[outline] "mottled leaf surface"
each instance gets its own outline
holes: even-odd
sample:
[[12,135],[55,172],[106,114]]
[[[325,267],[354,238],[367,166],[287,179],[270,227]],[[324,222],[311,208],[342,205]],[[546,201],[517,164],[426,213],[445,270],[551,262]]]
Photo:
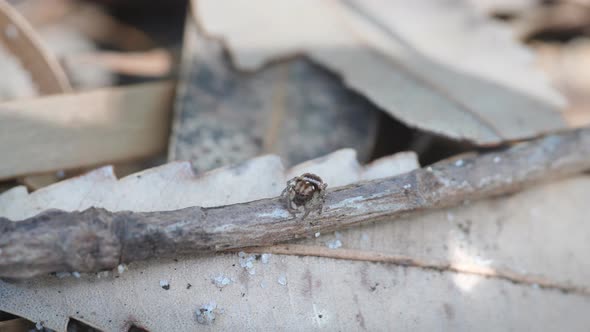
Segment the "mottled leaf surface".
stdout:
[[[425,0],[413,1],[301,1],[279,2],[270,0],[250,1],[205,1],[194,1],[195,15],[207,33],[224,41],[228,47],[236,66],[245,70],[258,70],[270,62],[297,54],[303,54],[342,77],[346,84],[407,125],[458,140],[466,140],[482,145],[493,145],[509,140],[521,139],[566,127],[559,111],[564,105],[563,98],[549,86],[543,75],[533,67],[533,55],[515,40],[508,29],[490,20],[462,1],[445,2]],[[306,24],[299,24],[303,17]]]

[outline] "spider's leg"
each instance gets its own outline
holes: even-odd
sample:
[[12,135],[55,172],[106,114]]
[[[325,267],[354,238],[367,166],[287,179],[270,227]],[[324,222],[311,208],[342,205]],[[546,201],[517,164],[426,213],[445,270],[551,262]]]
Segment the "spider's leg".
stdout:
[[293,199],[295,195],[292,191],[288,192],[286,201],[287,205],[287,209],[293,218],[296,218],[296,212],[298,212],[298,209],[295,207],[293,207]]
[[288,184],[287,187],[281,192],[280,197],[284,198],[288,195],[287,194],[291,188]]
[[285,197],[290,191],[294,186],[294,184],[297,178],[295,177],[288,181],[287,181],[285,189],[282,191],[281,196],[281,197]]
[[311,210],[306,207],[305,208],[304,212],[305,210],[305,212],[303,216],[302,215],[301,220],[303,220],[308,216],[311,211]]

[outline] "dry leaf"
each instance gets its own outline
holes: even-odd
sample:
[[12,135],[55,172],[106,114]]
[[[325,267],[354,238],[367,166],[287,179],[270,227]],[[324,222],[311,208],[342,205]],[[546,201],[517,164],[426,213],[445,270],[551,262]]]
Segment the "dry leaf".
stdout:
[[554,39],[559,36],[564,39],[569,38],[573,35],[585,34],[590,31],[590,3],[584,3],[584,0],[560,1],[543,6],[539,5],[525,12],[512,23],[516,36],[524,40],[528,40],[540,36],[546,35],[553,36]]
[[[0,216],[18,220],[34,215],[41,211],[54,208],[71,211],[85,209],[91,206],[101,206],[113,211],[125,210],[144,211],[171,210],[195,205],[206,206],[216,206],[254,200],[279,195],[288,177],[294,172],[327,170],[320,174],[334,187],[369,178],[386,177],[408,172],[419,167],[416,154],[409,152],[385,157],[365,167],[359,166],[354,150],[345,149],[285,171],[278,156],[263,156],[236,166],[219,169],[195,177],[188,162],[177,162],[151,169],[117,180],[111,167],[104,167],[79,177],[66,180],[47,187],[30,194],[21,185],[0,195]],[[175,326],[177,331],[194,328],[194,312],[201,303],[196,302],[181,315],[188,320],[180,321],[172,315],[155,320],[157,313],[164,308],[173,308],[170,304],[161,307],[162,302],[156,300],[164,290],[159,285],[160,280],[171,283],[169,295],[178,291],[184,291],[187,283],[192,283],[198,289],[208,286],[214,276],[213,272],[191,280],[183,280],[184,268],[177,268],[182,264],[194,273],[202,274],[199,268],[195,271],[194,258],[184,258],[170,271],[162,272],[160,263],[154,262],[147,264],[145,274],[129,271],[116,278],[99,279],[94,275],[85,275],[78,281],[84,283],[61,293],[72,300],[42,311],[23,305],[27,303],[51,302],[62,297],[53,295],[56,277],[45,277],[34,282],[38,285],[25,288],[39,290],[38,295],[33,299],[22,299],[22,285],[0,282],[0,298],[5,300],[0,305],[0,310],[16,313],[37,322],[43,321],[43,326],[64,330],[69,316],[107,330],[124,330],[135,323],[150,330],[165,330],[165,326]],[[143,300],[139,303],[159,303],[141,308],[130,306],[116,309],[119,305],[139,296]],[[135,293],[134,287],[126,289],[132,275],[136,284],[145,288],[145,293],[140,295]],[[101,288],[100,294],[118,294],[114,297],[87,296],[95,287]],[[231,263],[226,267],[214,273],[233,274]],[[221,255],[214,259],[235,259],[230,255]],[[95,314],[80,314],[87,309]],[[269,281],[269,289],[278,287]],[[90,301],[83,305],[79,300]],[[112,282],[126,280],[116,285]],[[180,312],[182,306],[174,305]],[[198,264],[204,268],[208,263]],[[218,290],[213,284],[211,290]]]
[[[532,67],[532,53],[516,43],[508,29],[479,15],[464,3],[429,1],[328,1],[322,2],[310,1],[280,2],[270,0],[252,1],[205,1],[194,1],[195,14],[204,30],[210,35],[222,39],[227,45],[236,66],[245,70],[255,70],[274,60],[301,53],[342,76],[347,85],[365,96],[390,114],[408,125],[456,139],[468,140],[482,145],[497,144],[507,140],[521,139],[565,127],[559,111],[564,104],[563,98],[548,86],[542,74]],[[300,24],[303,17],[306,24]]]
[[539,63],[541,68],[546,71],[556,87],[566,96],[571,103],[564,113],[564,115],[570,125],[574,127],[580,127],[590,124],[590,78],[590,39],[586,38],[579,38],[564,44],[560,44],[538,43],[534,44],[536,50],[539,56]]
[[197,173],[223,166],[242,162],[262,154],[277,154],[288,167],[342,148],[354,148],[363,163],[369,159],[375,140],[379,110],[365,99],[343,86],[339,78],[305,59],[294,59],[274,64],[256,73],[249,74],[234,70],[219,42],[203,38],[189,16],[186,26],[183,47],[182,76],[177,91],[174,122],[169,151],[169,160],[190,160]]
[[0,48],[0,67],[4,77],[10,79],[4,79],[0,85],[0,100],[7,100],[15,98],[30,97],[40,94],[52,94],[70,91],[70,86],[61,67],[51,53],[44,49],[37,34],[29,24],[9,3],[2,1],[0,5]]
[[[541,289],[533,284],[508,282],[494,277],[486,278],[477,275],[329,258],[266,255],[259,260],[248,254],[218,254],[134,263],[115,272],[72,276],[50,276],[23,281],[0,281],[0,310],[13,313],[58,330],[64,330],[69,316],[107,331],[126,331],[132,325],[155,331],[167,330],[186,331],[202,327],[199,322],[208,322],[220,330],[266,330],[280,328],[287,330],[308,330],[338,327],[343,330],[379,330],[393,325],[409,330],[433,330],[444,326],[450,330],[469,330],[480,327],[492,317],[502,317],[488,329],[583,330],[590,322],[587,313],[590,307],[587,295]],[[590,267],[584,255],[590,249],[583,215],[576,212],[585,206],[590,190],[590,179],[585,175],[574,179],[539,187],[513,196],[430,213],[419,217],[363,226],[305,241],[305,247],[336,257],[342,249],[328,249],[338,244],[359,253],[379,252],[431,258],[456,266],[471,264],[493,271],[508,267],[525,275],[540,275],[558,282],[589,286]],[[278,192],[281,188],[265,182],[271,169],[284,179],[285,175],[276,157],[260,157],[246,164],[192,177],[188,164],[177,163],[150,170],[116,181],[106,169],[60,183],[27,196],[21,187],[1,196],[0,215],[6,215],[14,205],[27,200],[29,211],[39,207],[83,208],[91,199],[108,205],[110,194],[122,201],[116,208],[153,209],[160,199],[178,207],[202,199],[195,196],[183,198],[202,186],[222,204]],[[412,165],[412,155],[378,161],[367,169],[355,165],[353,152],[345,150],[307,164],[308,170],[331,166],[340,174],[325,174],[335,184],[341,175],[355,181],[374,172],[388,162],[392,162],[390,170],[398,166],[396,158]],[[258,166],[265,175],[253,177]],[[252,184],[252,192],[238,188]],[[235,189],[239,192],[230,199],[225,198]],[[229,180],[226,187],[220,191],[218,186]]]

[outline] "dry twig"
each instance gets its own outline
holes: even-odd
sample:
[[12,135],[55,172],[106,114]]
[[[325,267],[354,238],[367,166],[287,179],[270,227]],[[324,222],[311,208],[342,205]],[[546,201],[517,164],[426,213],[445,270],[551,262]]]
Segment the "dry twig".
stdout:
[[329,191],[324,212],[320,217],[312,213],[307,220],[293,219],[278,198],[212,208],[192,207],[174,211],[152,212],[110,212],[96,207],[80,212],[47,211],[29,219],[17,222],[0,217],[0,277],[27,277],[54,271],[73,271],[88,272],[114,268],[117,264],[156,257],[170,257],[187,253],[219,251],[243,247],[268,245],[312,235],[317,231],[328,232],[366,222],[393,218],[425,210],[454,205],[466,200],[472,200],[516,191],[528,184],[564,176],[590,169],[590,127],[548,136],[514,146],[503,151],[439,163],[430,167],[395,177],[355,184]]

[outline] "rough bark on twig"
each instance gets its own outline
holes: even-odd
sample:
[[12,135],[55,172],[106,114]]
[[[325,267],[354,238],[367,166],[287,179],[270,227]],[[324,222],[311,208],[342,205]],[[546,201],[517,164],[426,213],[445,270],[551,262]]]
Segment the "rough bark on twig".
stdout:
[[317,232],[328,232],[361,223],[396,217],[430,209],[449,206],[465,201],[516,191],[527,184],[572,174],[590,169],[590,127],[552,135],[512,147],[504,151],[442,162],[432,166],[399,176],[355,184],[329,191],[323,215],[312,214],[305,220],[291,217],[280,200],[276,198],[212,208],[192,207],[175,211],[155,212],[110,212],[96,207],[80,212],[47,211],[29,219],[17,222],[0,217],[0,277],[28,277],[53,271],[73,271],[88,272],[114,268],[117,264],[157,257],[168,257],[190,253],[219,251],[244,247],[269,245],[311,235]]

